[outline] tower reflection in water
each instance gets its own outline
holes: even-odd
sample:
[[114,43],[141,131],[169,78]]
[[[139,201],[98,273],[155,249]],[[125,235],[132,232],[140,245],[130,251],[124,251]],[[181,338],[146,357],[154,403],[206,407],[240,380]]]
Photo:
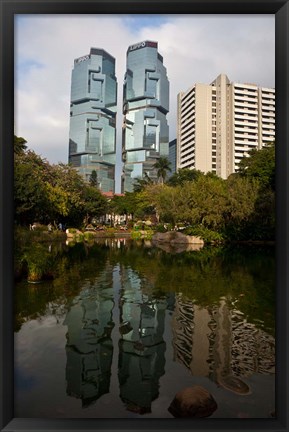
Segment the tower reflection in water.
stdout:
[[275,348],[274,337],[246,320],[242,313],[233,307],[229,309],[226,298],[221,298],[219,304],[209,308],[203,308],[179,293],[176,297],[175,309],[173,315],[172,324],[174,355],[174,360],[179,362],[186,366],[194,376],[204,376],[208,377],[226,389],[239,394],[248,394],[251,389],[241,380],[255,373],[268,374],[275,374]]
[[[151,412],[151,403],[159,396],[159,379],[164,373],[166,345],[163,338],[166,310],[170,303],[165,296],[156,298],[152,295],[151,288],[148,282],[141,280],[137,273],[131,269],[124,266],[119,268],[119,294],[119,308],[120,312],[119,329],[119,353],[118,364],[119,396],[126,406],[127,410],[141,414]],[[112,268],[106,268],[104,272],[97,278],[92,285],[88,282],[83,286],[79,295],[75,297],[70,307],[64,322],[68,328],[66,349],[67,363],[66,367],[67,395],[82,399],[82,407],[88,406],[109,391],[113,353],[113,345],[111,334],[114,326],[112,313],[115,305],[113,287]]]
[[[274,374],[275,356],[274,337],[261,328],[247,321],[242,313],[226,298],[221,298],[219,302],[209,307],[203,307],[181,293],[161,295],[154,292],[154,276],[146,273],[146,278],[130,267],[122,264],[113,267],[107,263],[106,269],[92,283],[86,282],[79,294],[72,302],[64,323],[68,327],[66,348],[67,360],[66,374],[68,394],[81,399],[83,406],[88,406],[110,390],[111,373],[118,373],[119,395],[127,410],[140,414],[151,413],[152,402],[159,396],[159,382],[165,371],[165,357],[166,345],[164,337],[166,310],[173,310],[171,326],[173,339],[174,359],[190,370],[192,376],[207,377],[226,389],[239,394],[248,394],[250,389],[246,382],[246,378],[254,374]],[[113,350],[112,331],[115,324],[119,327],[113,332],[118,342],[118,352],[115,345],[115,357],[118,353],[118,371],[112,369]],[[117,273],[117,286],[112,277]],[[113,323],[113,314],[118,322]]]
[[136,412],[140,414],[151,412],[151,403],[159,396],[159,379],[164,374],[166,345],[163,339],[165,320],[165,313],[167,306],[167,302],[166,298],[155,298],[152,294],[148,281],[142,281],[139,277],[131,268],[121,267],[120,319],[120,330],[121,338],[119,344],[119,374],[120,396],[126,407],[130,411]]
[[66,316],[64,323],[68,328],[66,349],[67,363],[66,367],[67,395],[82,399],[82,406],[87,407],[104,394],[109,392],[112,360],[113,352],[113,345],[111,337],[111,333],[114,326],[112,319],[112,312],[114,305],[112,275],[112,268],[105,270],[101,275],[96,278],[92,285],[88,280],[82,288],[80,293],[73,301]]

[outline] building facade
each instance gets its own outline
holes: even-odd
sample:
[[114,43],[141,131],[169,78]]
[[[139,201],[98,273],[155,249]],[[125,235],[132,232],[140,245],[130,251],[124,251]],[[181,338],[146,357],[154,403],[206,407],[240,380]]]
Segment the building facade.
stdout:
[[230,82],[226,74],[221,74],[210,84],[196,84],[186,91],[178,94],[177,158],[177,168],[183,168],[196,169],[206,173],[210,171],[225,179],[232,173],[237,171],[240,160],[253,148],[260,149],[265,145],[275,140],[275,89],[259,87],[253,84],[243,84]]
[[158,53],[158,42],[144,41],[130,46],[127,51],[127,61],[123,92],[123,110],[124,118],[123,123],[122,158],[124,163],[122,179],[122,192],[133,190],[134,181],[147,175],[153,180],[157,180],[157,174],[153,166],[160,156],[169,157],[169,130],[166,116],[169,110],[169,83],[162,56]]
[[69,161],[78,171],[85,181],[89,181],[92,172],[95,171],[97,175],[97,181],[99,189],[106,192],[115,190],[116,135],[117,84],[115,73],[115,59],[103,49],[91,48],[90,54],[75,59],[72,74],[71,89],[69,145]]
[[177,170],[177,139],[175,139],[169,142],[169,154],[168,159],[171,165],[170,164],[171,171],[168,172],[168,177],[171,177]]

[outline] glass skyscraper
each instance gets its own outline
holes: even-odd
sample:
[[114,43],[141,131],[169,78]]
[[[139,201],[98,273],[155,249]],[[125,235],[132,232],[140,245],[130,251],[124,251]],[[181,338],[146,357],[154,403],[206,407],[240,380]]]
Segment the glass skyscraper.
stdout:
[[115,74],[115,59],[103,49],[91,48],[89,54],[74,60],[74,67],[72,72],[71,89],[69,148],[69,162],[75,167],[85,180],[89,181],[92,171],[96,171],[98,187],[104,192],[115,191],[116,134],[117,81]]
[[127,66],[124,80],[123,103],[123,112],[124,116],[122,146],[122,156],[124,164],[122,179],[122,192],[133,190],[134,181],[138,178],[142,178],[146,175],[156,182],[157,174],[153,166],[160,156],[169,157],[169,130],[166,116],[169,110],[169,83],[162,56],[158,53],[158,42],[144,41],[127,47]]

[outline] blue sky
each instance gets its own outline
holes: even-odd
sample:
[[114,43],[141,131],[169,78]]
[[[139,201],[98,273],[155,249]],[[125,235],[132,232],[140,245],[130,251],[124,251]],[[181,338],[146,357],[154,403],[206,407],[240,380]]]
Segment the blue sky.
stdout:
[[117,120],[117,172],[121,172],[121,134],[122,112],[121,107],[123,78],[125,70],[126,52],[129,45],[148,39],[158,42],[159,51],[163,57],[170,83],[170,111],[167,117],[170,129],[170,139],[176,138],[176,116],[177,94],[181,91],[185,91],[197,82],[210,83],[221,73],[226,73],[231,81],[254,83],[261,86],[275,87],[275,15],[80,15],[18,15],[15,20],[15,133],[28,141],[28,147],[52,163],[68,162],[69,111],[71,74],[74,59],[89,53],[91,47],[103,48],[116,58],[116,73],[118,81],[118,98],[119,108]]

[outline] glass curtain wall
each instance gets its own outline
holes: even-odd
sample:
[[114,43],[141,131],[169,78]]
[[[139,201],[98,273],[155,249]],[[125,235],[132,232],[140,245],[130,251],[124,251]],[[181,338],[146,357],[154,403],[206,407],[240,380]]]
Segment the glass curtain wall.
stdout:
[[124,80],[123,99],[123,115],[124,113],[122,148],[122,156],[124,164],[122,178],[122,192],[133,191],[134,181],[149,176],[153,181],[157,181],[157,174],[153,166],[160,156],[169,157],[169,129],[166,117],[169,110],[169,83],[165,66],[163,64],[163,57],[158,53],[158,42],[145,41],[129,46],[127,52],[127,66]]
[[85,180],[89,181],[92,172],[95,171],[97,176],[97,186],[104,192],[115,191],[116,136],[117,81],[115,74],[115,59],[103,49],[91,48],[90,54],[77,58],[74,62],[74,67],[72,72],[71,89],[70,120],[69,145],[69,162],[75,167]]

